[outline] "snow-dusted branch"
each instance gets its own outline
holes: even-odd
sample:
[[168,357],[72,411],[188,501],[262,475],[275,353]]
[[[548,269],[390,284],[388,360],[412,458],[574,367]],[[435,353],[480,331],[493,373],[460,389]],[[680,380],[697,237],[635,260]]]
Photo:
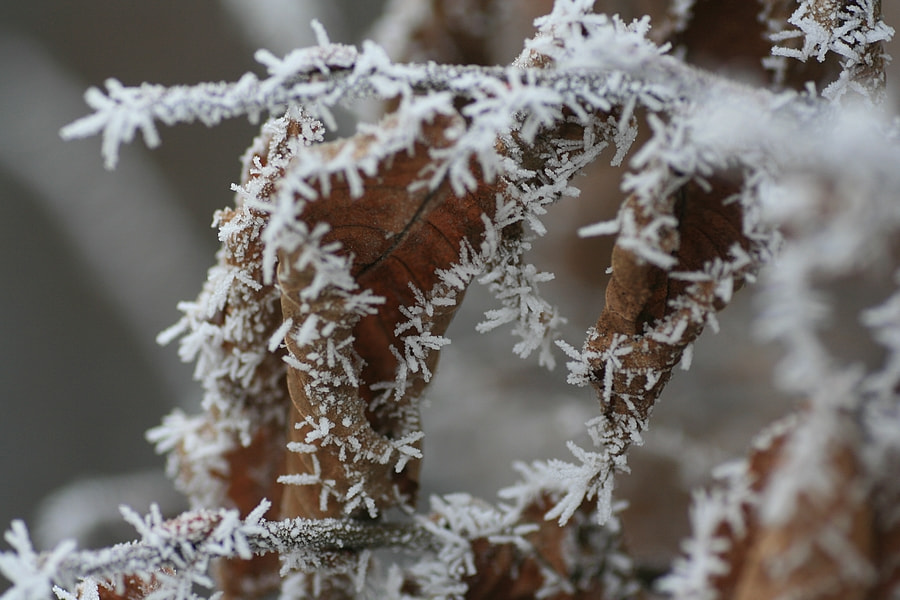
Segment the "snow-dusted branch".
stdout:
[[[670,109],[675,102],[692,101],[713,92],[741,98],[752,95],[750,89],[688,66],[643,38],[649,28],[647,20],[628,25],[604,15],[593,15],[587,35],[565,38],[566,46],[559,48],[540,36],[526,47],[526,54],[536,52],[555,60],[552,68],[392,63],[380,47],[368,41],[360,50],[347,45],[329,44],[293,51],[281,59],[261,50],[256,58],[268,68],[269,76],[263,79],[249,72],[237,82],[168,87],[148,84],[130,88],[113,79],[106,81],[107,93],[91,87],[85,99],[95,112],[63,128],[62,137],[70,139],[102,134],[104,159],[110,168],[116,165],[119,144],[131,141],[139,129],[150,147],[159,144],[157,121],[168,125],[201,121],[208,126],[244,114],[255,120],[264,111],[283,110],[286,105],[301,104],[328,122],[330,107],[366,96],[391,98],[421,93],[436,94],[446,93],[475,101],[468,114],[512,115],[521,112],[537,125],[548,118],[541,116],[565,106],[580,115],[588,111],[609,111],[614,105],[636,103],[655,111]],[[764,99],[768,92],[755,91]],[[535,128],[526,124],[524,133]]]
[[[568,109],[578,115],[623,106],[622,124],[636,107],[691,118],[706,119],[711,109],[715,118],[702,128],[702,134],[729,132],[743,123],[752,123],[757,140],[737,135],[743,147],[700,148],[681,155],[671,166],[689,174],[704,170],[701,165],[684,163],[700,154],[718,157],[721,162],[738,161],[749,155],[771,161],[773,152],[791,151],[780,144],[786,127],[810,140],[833,113],[828,104],[793,92],[774,93],[762,88],[753,88],[686,64],[645,39],[649,26],[646,20],[627,25],[604,15],[581,16],[585,30],[571,35],[572,22],[551,22],[539,36],[527,42],[524,58],[535,52],[553,61],[549,68],[530,66],[522,59],[511,67],[392,63],[382,49],[370,41],[360,49],[331,43],[292,52],[280,59],[262,50],[256,56],[270,72],[263,80],[250,72],[235,83],[215,83],[170,87],[146,84],[129,88],[114,80],[108,81],[106,94],[93,87],[85,97],[95,112],[65,127],[61,132],[67,139],[103,134],[103,152],[108,168],[116,165],[119,144],[131,141],[139,129],[150,146],[160,143],[155,123],[169,124],[198,121],[211,125],[243,114],[255,119],[264,111],[279,111],[290,104],[303,104],[312,114],[330,121],[330,107],[362,97],[407,98],[421,94],[432,97],[420,110],[436,111],[454,96],[470,101],[463,113],[474,122],[454,151],[463,153],[454,164],[465,163],[469,156],[481,156],[510,126],[509,117],[517,114],[526,116],[520,130],[526,139]],[[890,31],[881,26],[878,37],[868,43],[880,42]],[[684,150],[703,140],[687,138]],[[480,161],[491,174],[491,165]]]
[[153,579],[175,591],[195,583],[208,587],[212,584],[207,574],[212,559],[233,557],[249,558],[254,555],[273,553],[285,556],[304,552],[309,554],[350,552],[376,548],[395,548],[415,552],[435,547],[434,535],[418,524],[367,523],[349,520],[327,519],[290,519],[282,521],[269,521],[261,518],[271,505],[266,501],[242,520],[236,510],[202,510],[186,512],[171,520],[164,520],[155,505],[145,517],[123,507],[123,515],[137,530],[141,540],[98,550],[76,550],[73,543],[64,542],[52,552],[37,554],[32,547],[23,523],[16,521],[5,537],[15,551],[0,554],[0,569],[15,585],[3,595],[4,600],[49,598],[53,586],[69,591],[82,579],[115,582],[125,576]]

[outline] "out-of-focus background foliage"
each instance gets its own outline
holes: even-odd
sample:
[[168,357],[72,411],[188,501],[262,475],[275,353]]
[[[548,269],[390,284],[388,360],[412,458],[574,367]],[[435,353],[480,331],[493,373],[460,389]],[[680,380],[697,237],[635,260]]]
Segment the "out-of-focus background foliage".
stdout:
[[[196,297],[219,242],[209,224],[214,210],[232,203],[231,183],[239,179],[239,158],[259,128],[240,118],[211,129],[198,125],[162,129],[162,146],[149,152],[140,141],[125,149],[114,173],[103,170],[99,139],[63,143],[58,128],[87,113],[82,91],[112,76],[131,86],[145,81],[167,84],[236,79],[247,70],[262,72],[251,56],[258,46],[280,53],[313,42],[308,20],[317,15],[336,41],[354,42],[372,26],[381,3],[368,0],[193,0],[0,2],[0,396],[0,528],[20,517],[39,529],[44,544],[78,530],[76,514],[115,517],[115,506],[124,501],[143,511],[151,500],[178,503],[161,478],[162,463],[142,435],[175,405],[195,407],[201,391],[190,379],[191,366],[179,364],[175,347],[157,348],[153,336],[177,319],[176,301]],[[565,454],[565,440],[582,436],[583,422],[598,411],[592,391],[565,386],[564,356],[551,374],[513,357],[507,330],[479,337],[472,328],[489,297],[475,289],[449,332],[455,343],[445,350],[425,417],[426,447],[424,494],[465,490],[491,498],[496,489],[515,480],[509,462]],[[622,479],[622,490],[633,506],[626,515],[628,535],[643,559],[652,563],[667,559],[686,530],[687,485],[701,482],[707,467],[740,453],[756,430],[789,408],[769,384],[769,367],[777,354],[752,342],[752,301],[745,292],[721,315],[722,333],[705,335],[697,346],[692,371],[678,375],[664,394],[645,447],[635,453],[632,476]],[[548,219],[552,234],[537,244],[536,262],[559,275],[545,290],[571,319],[565,339],[577,347],[602,307],[602,276],[608,262],[606,242],[576,239],[575,229],[614,212],[619,201],[614,175],[602,170],[583,181],[584,195],[555,207]],[[900,2],[883,2],[889,24],[900,24]],[[55,508],[40,501],[67,485]],[[624,1],[616,3],[626,12],[635,8]],[[252,15],[276,17],[265,23]]]

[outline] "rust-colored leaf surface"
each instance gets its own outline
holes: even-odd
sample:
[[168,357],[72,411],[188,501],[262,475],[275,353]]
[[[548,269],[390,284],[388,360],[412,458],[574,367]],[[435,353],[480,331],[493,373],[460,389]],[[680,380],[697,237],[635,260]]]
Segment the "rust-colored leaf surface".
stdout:
[[[352,338],[353,349],[363,362],[359,387],[341,392],[364,406],[372,435],[393,439],[399,434],[398,427],[408,416],[411,400],[419,394],[425,382],[421,372],[409,376],[412,384],[404,399],[386,406],[372,404],[377,395],[369,385],[395,380],[399,360],[390,349],[404,347],[395,330],[406,319],[400,308],[417,304],[413,287],[427,295],[440,280],[437,272],[458,263],[462,243],[478,248],[484,229],[482,214],[493,215],[498,187],[487,184],[464,196],[455,196],[446,181],[433,189],[421,184],[410,190],[410,184],[428,179],[429,147],[447,146],[446,131],[460,122],[455,118],[438,118],[424,132],[425,143],[417,143],[411,153],[403,151],[381,160],[377,174],[363,178],[364,195],[355,199],[347,182],[335,177],[329,195],[308,203],[301,217],[311,228],[324,221],[331,228],[324,242],[340,242],[340,254],[352,257],[351,273],[361,289],[368,290],[385,299],[376,312],[333,332],[335,343]],[[381,497],[375,499],[383,508],[390,505],[394,487],[407,499],[415,496],[418,478],[418,461],[412,461],[398,474],[388,465],[369,465],[366,479]],[[334,479],[338,491],[343,492],[345,466],[333,445],[311,454],[289,454],[287,473],[311,473],[320,468],[323,478]],[[342,509],[336,502],[321,511],[320,486],[287,487],[281,511],[287,516],[339,516]],[[303,391],[309,376],[296,369],[289,369],[288,382],[295,409],[292,421],[299,422],[309,416],[319,419],[322,409]],[[330,156],[347,144],[354,144],[356,155],[362,157],[375,142],[372,136],[362,135],[311,149]],[[284,318],[298,315],[298,305],[287,297],[303,288],[304,280],[296,279],[282,281]],[[431,316],[431,333],[441,336],[455,312],[455,307],[438,307]],[[433,371],[439,354],[435,351],[428,356],[429,369]],[[288,339],[288,347],[294,354],[304,352]],[[343,435],[341,421],[335,418],[337,435]],[[388,121],[381,126],[393,128],[397,124]],[[292,257],[284,256],[281,263],[287,264]],[[340,321],[340,313],[331,316]]]
[[[605,306],[596,325],[596,334],[588,343],[588,349],[602,355],[624,336],[633,342],[633,351],[620,358],[622,367],[613,379],[609,405],[605,409],[608,415],[635,413],[638,418],[645,419],[669,378],[673,367],[680,361],[683,351],[702,332],[705,320],[696,318],[689,309],[675,306],[671,302],[687,294],[690,283],[670,276],[668,272],[641,259],[631,250],[617,243],[612,254],[612,275],[607,287]],[[740,187],[728,179],[713,180],[709,190],[692,183],[687,184],[671,200],[671,211],[678,221],[677,228],[667,233],[671,252],[677,261],[672,272],[702,272],[703,265],[716,259],[728,260],[731,248],[736,244],[748,251],[750,244],[743,234],[742,215],[739,204],[727,201]],[[725,303],[716,295],[715,282],[701,282],[692,287],[691,300],[712,311],[721,309]],[[683,319],[687,325],[678,338],[663,340],[649,334],[666,319]],[[601,392],[605,392],[605,361],[597,360],[594,376],[595,384]],[[648,218],[633,197],[627,201],[625,207],[632,210],[639,225]],[[737,288],[742,283],[738,278],[734,283]]]
[[[744,507],[745,531],[739,536],[725,522],[720,525],[718,533],[726,540],[728,549],[722,556],[729,569],[711,582],[723,598],[746,600],[759,598],[798,597],[826,600],[877,598],[871,594],[875,574],[867,572],[873,562],[877,562],[877,540],[883,537],[874,526],[872,506],[868,498],[868,488],[852,439],[843,439],[831,444],[825,460],[832,480],[827,490],[803,490],[790,517],[782,523],[765,523],[758,512],[760,506],[749,498]],[[748,458],[752,493],[759,498],[765,497],[778,470],[783,468],[790,441],[796,435],[797,427],[787,428],[766,444],[755,449]]]
[[771,43],[764,38],[764,25],[758,18],[761,8],[758,2],[751,0],[696,0],[690,9],[691,17],[685,29],[674,36],[673,44],[687,49],[686,61],[714,70],[725,69],[746,75],[751,74],[760,78],[763,74],[761,60],[770,54]]
[[[409,185],[424,178],[430,163],[428,148],[448,145],[443,135],[452,122],[439,120],[425,133],[430,144],[417,144],[412,155],[402,153],[390,159],[378,175],[364,180],[365,194],[360,198],[353,198],[345,182],[334,182],[330,197],[309,204],[302,217],[310,226],[324,220],[332,229],[326,240],[341,242],[342,253],[353,254],[352,273],[361,287],[385,298],[375,315],[363,318],[354,330],[355,349],[366,362],[362,377],[367,384],[394,380],[397,363],[387,346],[400,342],[394,331],[397,325],[406,320],[399,308],[415,304],[415,296],[410,285],[427,294],[440,281],[437,271],[448,268],[458,262],[462,242],[478,248],[484,229],[482,215],[492,216],[496,206],[497,186],[483,185],[474,192],[463,196],[454,195],[447,180],[432,191],[423,186],[413,192],[408,191]],[[441,317],[445,321],[436,333],[444,332],[454,310]],[[372,394],[364,384],[359,392],[368,400]]]
[[[555,520],[548,520],[543,517],[554,503],[548,498],[538,498],[523,509],[519,522],[535,525],[537,530],[525,536],[531,547],[527,552],[513,544],[493,542],[484,538],[475,539],[472,543],[476,573],[465,580],[468,587],[466,595],[467,600],[526,600],[543,597],[559,600],[600,600],[619,596],[609,589],[609,584],[626,586],[632,575],[629,569],[615,564],[614,555],[621,550],[618,537],[593,522],[589,502],[582,506],[577,517],[561,528]],[[547,595],[547,591],[554,586],[560,589]]]
[[[760,598],[808,598],[818,600],[884,600],[894,597],[898,577],[899,535],[896,520],[889,516],[897,512],[896,486],[877,483],[872,487],[864,461],[859,455],[859,440],[845,430],[827,445],[827,454],[822,458],[827,467],[829,482],[820,489],[801,489],[795,499],[796,505],[783,522],[766,522],[760,512],[760,502],[772,489],[774,478],[781,476],[791,444],[809,414],[802,413],[781,423],[771,431],[760,435],[747,459],[750,492],[739,505],[744,525],[738,531],[725,519],[718,524],[714,535],[722,542],[717,556],[726,566],[719,574],[710,574],[709,586],[722,599],[753,600]],[[852,431],[854,423],[846,423]]]
[[[284,377],[283,350],[266,354],[254,371],[250,381],[235,381],[223,375],[217,382],[223,396],[241,401],[253,420],[250,444],[238,443],[223,456],[228,466],[227,473],[210,472],[213,478],[221,478],[225,486],[226,504],[238,509],[244,518],[265,498],[278,505],[283,487],[276,480],[284,469],[284,448],[286,441],[282,416],[287,412],[288,392]],[[211,318],[212,324],[221,325],[231,313],[246,315],[248,329],[260,332],[264,340],[281,325],[282,317],[273,286],[264,284],[262,264],[263,243],[260,234],[266,223],[266,214],[239,201],[237,206],[216,212],[217,225],[231,232],[224,237],[219,257],[220,264],[239,267],[255,285],[240,292],[230,292],[220,312]],[[273,554],[248,559],[234,558],[220,561],[215,570],[219,584],[226,598],[249,598],[261,596],[277,587],[279,563]],[[295,126],[287,129],[280,140],[266,139],[261,151],[254,156],[257,165],[264,166],[289,155],[288,142],[300,134]],[[225,343],[223,349],[226,353],[254,352],[257,341],[245,338]],[[271,179],[263,182],[259,199],[266,200],[275,188]],[[260,178],[260,171],[249,169],[241,175],[244,184]],[[214,410],[213,420],[221,418]]]

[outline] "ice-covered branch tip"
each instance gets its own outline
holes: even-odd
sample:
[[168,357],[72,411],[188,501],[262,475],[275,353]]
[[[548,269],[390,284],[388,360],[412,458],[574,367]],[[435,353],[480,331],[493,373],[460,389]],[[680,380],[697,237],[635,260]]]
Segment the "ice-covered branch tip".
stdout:
[[[246,115],[255,122],[264,111],[276,112],[291,104],[302,104],[333,128],[330,107],[355,98],[374,96],[385,98],[411,95],[418,92],[450,92],[456,96],[471,97],[490,95],[514,77],[523,79],[536,89],[548,83],[565,81],[566,76],[536,71],[520,75],[519,70],[471,66],[429,65],[400,65],[384,62],[378,67],[367,68],[365,50],[351,71],[330,70],[325,80],[299,74],[289,82],[279,75],[262,80],[249,73],[234,83],[203,83],[192,86],[165,87],[146,83],[138,87],[126,87],[115,79],[106,80],[107,93],[92,87],[85,95],[87,103],[95,112],[72,123],[61,130],[62,138],[69,140],[102,134],[102,152],[107,169],[117,165],[120,144],[132,142],[139,130],[149,148],[160,144],[157,121],[169,125],[199,121],[210,127],[226,119]],[[599,94],[592,98],[606,110],[613,105]],[[580,95],[573,90],[566,95],[571,102]],[[598,80],[591,88],[602,87]],[[370,55],[374,46],[366,45]]]
[[54,587],[61,598],[82,579],[115,581],[125,576],[153,579],[163,588],[171,587],[175,597],[181,597],[179,590],[190,590],[193,583],[211,587],[207,573],[211,560],[226,557],[250,558],[254,555],[273,553],[285,555],[307,552],[312,556],[323,553],[389,547],[420,551],[433,545],[432,533],[415,524],[366,523],[334,519],[309,520],[300,518],[269,522],[261,517],[271,505],[266,500],[242,520],[237,510],[201,510],[184,513],[166,522],[155,505],[145,518],[123,507],[124,517],[136,528],[142,540],[99,550],[76,550],[74,542],[64,542],[51,552],[39,553],[34,552],[23,522],[15,521],[5,537],[14,550],[0,554],[0,570],[14,585],[0,597],[5,600],[49,598]]

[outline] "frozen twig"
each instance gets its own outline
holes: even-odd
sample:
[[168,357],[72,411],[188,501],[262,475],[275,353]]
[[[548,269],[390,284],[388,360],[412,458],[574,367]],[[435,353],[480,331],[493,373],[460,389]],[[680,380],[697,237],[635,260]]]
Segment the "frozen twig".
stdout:
[[23,524],[17,521],[6,537],[16,552],[0,554],[0,566],[15,585],[2,596],[6,600],[18,598],[49,598],[52,587],[73,590],[77,581],[87,578],[114,581],[124,576],[156,578],[163,589],[177,593],[173,597],[191,597],[176,595],[186,582],[210,586],[207,572],[213,559],[236,556],[244,558],[267,553],[286,555],[299,552],[318,553],[337,553],[370,548],[392,547],[419,552],[433,546],[433,536],[418,524],[365,523],[334,519],[290,519],[282,521],[268,521],[261,518],[271,505],[265,502],[242,520],[236,510],[202,510],[186,512],[171,520],[165,521],[155,506],[145,518],[123,507],[125,518],[137,528],[142,540],[95,551],[75,549],[72,543],[62,543],[53,552],[37,554],[32,550]]

